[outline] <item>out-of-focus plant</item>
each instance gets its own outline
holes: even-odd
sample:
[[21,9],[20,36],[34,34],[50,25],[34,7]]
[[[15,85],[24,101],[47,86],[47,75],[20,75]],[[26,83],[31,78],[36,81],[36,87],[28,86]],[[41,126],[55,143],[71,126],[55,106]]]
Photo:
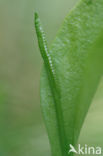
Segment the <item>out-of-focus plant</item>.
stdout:
[[69,14],[65,19],[63,24],[57,35],[50,48],[48,48],[43,30],[37,12],[35,15],[35,24],[40,50],[42,56],[44,61],[44,65],[41,78],[41,102],[45,123],[47,128],[48,134],[50,140],[52,155],[55,156],[62,156],[73,155],[73,153],[68,153],[69,149],[69,144],[76,145],[84,119],[86,115],[91,102],[94,95],[100,79],[103,72],[103,30],[102,32],[103,26],[103,0],[81,0],[77,5]]

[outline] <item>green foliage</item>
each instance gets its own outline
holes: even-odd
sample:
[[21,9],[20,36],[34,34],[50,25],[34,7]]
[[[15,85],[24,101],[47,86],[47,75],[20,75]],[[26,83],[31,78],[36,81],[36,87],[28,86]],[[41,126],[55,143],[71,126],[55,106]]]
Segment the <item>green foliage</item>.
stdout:
[[103,62],[102,64],[103,56],[102,52],[103,48],[103,31],[102,33],[103,25],[103,0],[82,0],[71,12],[65,19],[63,24],[51,46],[51,47],[48,51],[47,45],[45,40],[45,36],[41,26],[39,18],[37,14],[35,16],[35,23],[39,46],[44,62],[44,66],[41,78],[41,103],[44,117],[49,137],[51,146],[52,154],[54,156],[63,156],[72,155],[72,153],[68,154],[69,148],[69,144],[76,145],[79,134],[85,117],[97,87],[102,74],[103,74]]

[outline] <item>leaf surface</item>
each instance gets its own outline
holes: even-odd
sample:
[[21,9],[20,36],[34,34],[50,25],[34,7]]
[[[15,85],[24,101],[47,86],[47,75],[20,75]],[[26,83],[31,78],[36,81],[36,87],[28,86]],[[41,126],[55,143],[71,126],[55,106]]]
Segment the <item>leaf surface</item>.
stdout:
[[73,155],[73,153],[68,153],[70,147],[68,146],[71,144],[75,146],[85,117],[93,97],[95,93],[100,79],[103,73],[103,43],[102,45],[103,39],[103,33],[101,33],[103,28],[103,0],[82,0],[70,13],[65,19],[58,33],[49,50],[48,50],[46,42],[44,33],[40,24],[40,20],[36,14],[36,29],[41,53],[44,60],[44,65],[41,78],[41,102],[44,118],[46,125],[51,146],[52,156],[64,156]]

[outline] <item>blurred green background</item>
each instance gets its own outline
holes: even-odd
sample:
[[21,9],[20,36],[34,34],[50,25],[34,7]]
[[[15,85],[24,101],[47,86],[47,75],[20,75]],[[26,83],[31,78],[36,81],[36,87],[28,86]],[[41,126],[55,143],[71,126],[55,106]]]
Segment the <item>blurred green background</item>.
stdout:
[[[48,44],[50,45],[56,34],[64,18],[70,10],[75,4],[79,0],[17,0],[0,0],[0,156],[50,156],[50,149],[47,134],[42,117],[40,105],[40,97],[39,93],[40,83],[39,85],[40,77],[40,73],[42,65],[42,60],[38,48],[36,35],[34,27],[34,13],[35,11],[39,12],[40,17],[45,31],[48,39]],[[101,80],[99,87],[83,126],[79,140],[79,143],[83,144],[94,145],[103,147],[103,80]]]

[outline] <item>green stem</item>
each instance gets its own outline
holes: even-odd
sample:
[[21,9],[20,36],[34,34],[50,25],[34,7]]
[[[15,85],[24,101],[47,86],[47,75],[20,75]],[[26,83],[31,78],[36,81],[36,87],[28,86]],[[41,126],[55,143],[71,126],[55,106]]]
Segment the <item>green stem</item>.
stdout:
[[56,111],[57,122],[58,126],[58,130],[60,142],[62,156],[67,156],[68,154],[68,147],[65,135],[65,132],[63,122],[64,124],[63,119],[63,115],[61,107],[61,100],[60,102],[61,97],[60,92],[60,88],[58,88],[58,85],[56,76],[53,63],[52,59],[50,55],[50,52],[48,50],[47,43],[46,41],[44,32],[41,25],[40,20],[37,13],[35,13],[35,26],[38,39],[38,42],[41,54],[44,61],[45,67],[47,71],[48,76],[51,89],[55,105]]

